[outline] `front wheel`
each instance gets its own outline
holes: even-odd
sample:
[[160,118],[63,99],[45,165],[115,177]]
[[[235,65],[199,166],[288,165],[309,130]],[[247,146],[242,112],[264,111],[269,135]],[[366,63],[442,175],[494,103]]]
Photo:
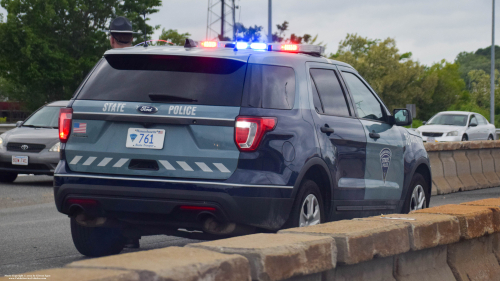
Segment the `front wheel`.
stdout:
[[468,136],[464,134],[462,137],[462,141],[468,141]]
[[86,227],[78,224],[75,218],[71,218],[71,231],[74,244],[77,250],[83,255],[91,257],[99,257],[117,254],[121,252],[125,245],[126,239],[123,235],[120,229],[115,228],[95,227]]
[[315,182],[310,180],[306,180],[300,187],[299,192],[297,195],[289,220],[287,224],[287,228],[294,227],[302,227],[319,224],[324,222],[324,208],[323,201],[320,190],[318,186]]
[[494,137],[491,135],[489,135],[487,140],[490,141],[494,140]]
[[413,177],[412,181],[410,185],[410,189],[403,208],[403,213],[409,213],[409,212],[427,208],[429,201],[429,187],[423,176],[420,174],[416,173]]

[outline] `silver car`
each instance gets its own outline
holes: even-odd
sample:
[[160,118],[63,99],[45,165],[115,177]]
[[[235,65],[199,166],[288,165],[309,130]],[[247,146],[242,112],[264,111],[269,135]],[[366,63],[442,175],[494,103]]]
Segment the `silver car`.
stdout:
[[480,114],[472,112],[454,111],[444,111],[446,112],[441,112],[432,117],[425,125],[418,128],[416,132],[422,136],[424,142],[441,142],[458,141],[481,140],[494,140],[496,129],[494,125],[489,123],[486,118]]
[[59,154],[60,146],[58,132],[58,121],[60,108],[67,106],[68,101],[59,101],[48,104],[39,109],[24,121],[20,121],[16,124],[16,128],[6,132],[0,136],[0,182],[12,182],[17,178],[18,174],[43,174],[52,175],[59,161]]

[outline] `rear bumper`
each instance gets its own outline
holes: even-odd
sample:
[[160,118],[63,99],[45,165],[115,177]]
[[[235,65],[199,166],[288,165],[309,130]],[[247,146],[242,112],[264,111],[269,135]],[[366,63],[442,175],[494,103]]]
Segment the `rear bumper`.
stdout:
[[66,201],[71,198],[78,199],[93,199],[98,202],[96,206],[87,207],[83,205],[85,212],[95,216],[107,217],[138,224],[142,223],[155,224],[161,224],[175,228],[197,228],[201,223],[195,219],[200,212],[184,211],[180,210],[180,206],[199,206],[212,207],[216,209],[212,213],[218,218],[224,221],[274,230],[280,229],[288,218],[293,203],[291,187],[230,184],[222,182],[209,181],[205,182],[199,181],[176,180],[161,178],[117,177],[113,176],[77,173],[67,173],[60,165],[54,177],[54,191],[55,201],[58,211],[65,214],[70,214],[71,206]]

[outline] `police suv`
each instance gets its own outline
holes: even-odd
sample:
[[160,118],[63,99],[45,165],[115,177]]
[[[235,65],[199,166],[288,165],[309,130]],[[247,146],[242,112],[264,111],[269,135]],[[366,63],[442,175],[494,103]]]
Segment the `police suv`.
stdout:
[[218,42],[203,42],[198,46],[191,40],[186,40],[186,46],[140,47],[107,51],[76,92],[68,106],[60,110],[59,131],[61,146],[61,160],[55,172],[54,185],[55,201],[59,211],[70,216],[73,241],[79,251],[86,256],[102,256],[120,252],[128,238],[160,234],[183,236],[200,233],[210,238],[257,232],[271,232],[288,227],[301,227],[329,221],[426,208],[429,204],[432,181],[429,160],[420,137],[402,127],[411,124],[411,116],[406,109],[396,109],[391,113],[369,85],[350,65],[321,57],[322,47],[308,45]]

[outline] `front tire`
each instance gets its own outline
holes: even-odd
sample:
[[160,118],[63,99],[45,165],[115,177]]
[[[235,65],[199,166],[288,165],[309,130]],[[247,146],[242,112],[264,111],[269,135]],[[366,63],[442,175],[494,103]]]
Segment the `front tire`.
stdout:
[[4,172],[0,174],[0,182],[5,183],[11,183],[15,181],[18,176],[18,174],[16,173]]
[[324,209],[323,200],[320,190],[318,186],[315,182],[310,180],[305,180],[301,185],[298,193],[286,228],[297,227],[302,227],[319,224],[325,221]]
[[489,135],[487,140],[490,141],[494,140],[494,137],[491,135]]
[[71,218],[71,231],[74,245],[79,252],[84,255],[90,257],[99,257],[117,254],[123,250],[126,240],[120,229],[115,228],[95,227],[85,227],[77,223],[75,218]]
[[420,173],[415,173],[410,184],[410,189],[404,204],[402,212],[405,213],[409,213],[409,212],[427,208],[429,203],[429,187],[424,177]]
[[464,134],[462,137],[462,141],[468,141],[468,136]]

